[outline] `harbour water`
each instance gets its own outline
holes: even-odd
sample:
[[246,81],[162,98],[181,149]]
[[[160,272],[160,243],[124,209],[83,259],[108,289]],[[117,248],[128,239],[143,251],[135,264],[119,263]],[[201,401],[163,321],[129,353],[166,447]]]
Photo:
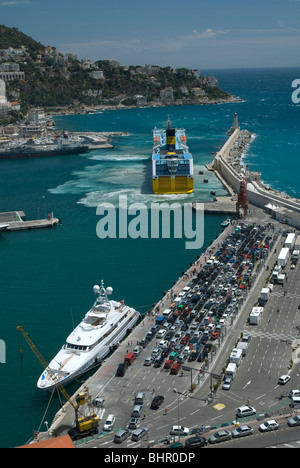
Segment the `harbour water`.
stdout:
[[[178,201],[211,200],[210,191],[215,191],[217,196],[225,195],[226,191],[212,173],[198,174],[213,157],[213,153],[224,143],[235,112],[239,115],[240,125],[256,135],[244,158],[250,165],[251,169],[260,171],[266,184],[300,198],[299,176],[300,107],[292,103],[292,81],[300,76],[300,69],[280,69],[276,70],[241,70],[204,72],[218,76],[220,87],[240,96],[245,102],[212,106],[194,106],[103,111],[98,114],[55,117],[57,127],[75,131],[125,131],[131,135],[114,139],[114,148],[81,155],[23,160],[1,161],[0,176],[0,211],[24,210],[29,219],[45,218],[51,210],[63,223],[52,230],[0,234],[1,296],[1,317],[0,338],[6,342],[6,364],[0,364],[1,392],[0,406],[2,425],[0,447],[21,445],[38,429],[50,397],[36,389],[36,382],[42,370],[41,365],[16,330],[17,325],[22,325],[48,362],[58,350],[71,330],[81,319],[91,305],[94,298],[92,287],[103,279],[114,288],[113,299],[122,300],[144,313],[157,301],[198,255],[221,231],[220,223],[228,216],[205,215],[205,244],[200,252],[185,249],[185,239],[99,239],[96,234],[96,226],[99,218],[96,214],[96,206],[105,201],[117,203],[120,194],[128,196],[128,202]],[[151,175],[152,127],[166,124],[168,113],[174,125],[186,128],[189,147],[195,162],[195,194],[168,197],[158,196],[154,198],[151,192]],[[51,421],[59,406],[58,398],[54,396],[46,419]],[[72,395],[77,387],[75,383],[69,390]],[[20,347],[24,351],[20,360]],[[209,180],[208,184],[203,183],[204,178]]]

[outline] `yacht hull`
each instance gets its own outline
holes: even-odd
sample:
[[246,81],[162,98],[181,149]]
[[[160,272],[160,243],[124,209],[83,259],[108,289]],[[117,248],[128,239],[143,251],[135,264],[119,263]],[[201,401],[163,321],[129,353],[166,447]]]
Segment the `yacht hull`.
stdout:
[[[57,384],[50,378],[47,370],[42,374],[37,383],[39,389],[48,391],[52,393],[55,389],[58,383],[64,386],[68,385],[82,375],[101,363],[101,362],[125,337],[128,331],[135,327],[140,315],[136,310],[134,315],[127,325],[121,329],[116,331],[113,337],[110,337],[109,343],[105,345],[101,345],[98,349],[96,348],[87,356],[86,361],[82,362],[82,364],[70,374],[57,379]],[[53,360],[52,362],[56,362],[61,358],[58,358],[59,353]],[[70,360],[73,353],[70,350]],[[51,367],[51,362],[49,366]]]

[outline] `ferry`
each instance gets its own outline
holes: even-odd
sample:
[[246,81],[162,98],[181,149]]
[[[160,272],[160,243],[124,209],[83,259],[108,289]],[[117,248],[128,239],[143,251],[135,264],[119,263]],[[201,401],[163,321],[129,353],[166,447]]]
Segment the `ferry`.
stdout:
[[101,286],[94,285],[94,292],[97,297],[92,307],[87,313],[81,322],[68,337],[62,348],[50,363],[37,382],[37,388],[52,392],[58,383],[64,386],[68,384],[93,367],[101,362],[121,341],[126,336],[127,332],[133,328],[140,317],[140,313],[124,304],[124,301],[118,302],[108,299],[114,290],[111,287],[105,288],[102,280]]
[[187,146],[187,141],[185,129],[181,128],[176,129],[172,127],[170,119],[168,118],[166,129],[159,129],[155,127],[153,131],[152,175],[153,194],[180,194],[193,192],[194,180],[193,158]]

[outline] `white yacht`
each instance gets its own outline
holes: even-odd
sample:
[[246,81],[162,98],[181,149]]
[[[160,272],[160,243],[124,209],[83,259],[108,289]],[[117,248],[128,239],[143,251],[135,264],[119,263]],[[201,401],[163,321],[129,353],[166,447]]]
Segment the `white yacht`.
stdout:
[[64,386],[68,384],[79,376],[84,373],[104,359],[114,347],[118,345],[122,339],[126,336],[127,331],[133,328],[140,316],[139,312],[134,309],[129,307],[122,302],[116,302],[107,298],[113,291],[111,287],[105,288],[102,280],[101,286],[96,285],[93,289],[97,297],[95,303],[87,313],[82,321],[68,337],[65,344],[51,362],[39,379],[37,384],[38,388],[45,390],[52,391],[58,382]]

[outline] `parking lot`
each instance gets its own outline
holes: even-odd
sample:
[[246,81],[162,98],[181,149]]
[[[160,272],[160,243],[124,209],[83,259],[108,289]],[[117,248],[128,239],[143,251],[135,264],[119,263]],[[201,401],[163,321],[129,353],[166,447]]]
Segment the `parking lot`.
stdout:
[[[236,227],[230,236],[218,245],[218,249],[211,258],[207,258],[204,266],[178,294],[170,304],[155,317],[155,323],[150,327],[149,322],[153,317],[145,317],[139,333],[145,332],[136,343],[128,342],[128,353],[134,353],[136,357],[128,367],[123,377],[113,376],[101,394],[105,396],[105,414],[113,413],[116,419],[112,434],[99,441],[99,446],[113,446],[114,433],[120,428],[129,428],[134,432],[136,428],[147,428],[140,441],[132,440],[132,434],[126,439],[125,446],[130,447],[156,443],[170,433],[174,425],[188,426],[189,432],[198,430],[201,425],[211,427],[221,418],[226,421],[234,419],[237,407],[247,403],[254,398],[258,398],[258,411],[266,409],[259,396],[265,396],[267,388],[270,393],[270,405],[274,405],[274,391],[276,400],[282,397],[273,373],[281,373],[281,365],[286,366],[283,358],[280,362],[266,363],[271,371],[267,377],[264,367],[257,369],[257,363],[261,359],[255,353],[257,349],[257,339],[266,338],[263,331],[270,322],[270,317],[265,313],[259,327],[248,327],[246,318],[241,318],[239,312],[247,303],[254,278],[261,276],[266,260],[271,265],[273,261],[269,254],[275,241],[280,242],[277,232],[272,225],[260,226],[248,224]],[[208,373],[212,370],[221,374],[226,362],[233,332],[235,337],[248,331],[244,329],[250,328],[251,339],[249,343],[249,349],[229,390],[222,390],[222,382],[208,379]],[[132,422],[136,393],[143,392],[143,404],[139,417]],[[276,285],[269,301],[268,307],[272,307],[272,301],[276,302],[279,286]],[[210,400],[210,390],[219,382],[218,394]],[[291,280],[297,280],[296,269],[291,272]],[[153,409],[152,402],[158,396],[159,404]],[[290,349],[284,343],[288,363]],[[285,291],[284,299],[289,300],[290,291]],[[278,352],[282,356],[284,351],[279,343]],[[223,402],[213,406],[217,397]],[[294,290],[295,285],[291,282],[290,288]],[[270,352],[275,356],[271,346]]]

